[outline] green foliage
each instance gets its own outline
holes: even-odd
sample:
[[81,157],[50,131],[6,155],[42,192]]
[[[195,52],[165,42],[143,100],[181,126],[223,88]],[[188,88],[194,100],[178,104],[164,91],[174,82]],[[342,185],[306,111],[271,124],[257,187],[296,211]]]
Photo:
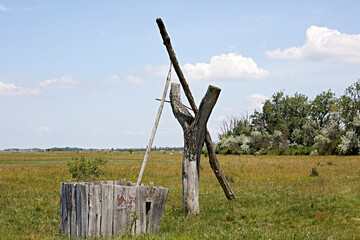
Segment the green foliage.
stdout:
[[360,110],[360,78],[359,80],[350,86],[345,90],[345,94],[340,98],[341,111],[341,115],[343,122],[345,125],[347,130],[351,129],[351,125],[354,119],[359,112]]
[[131,149],[128,149],[128,151],[131,155],[133,153],[133,149],[129,148]]
[[[291,96],[287,95],[282,91],[276,92],[271,99],[266,100],[261,111],[255,110],[251,116],[250,120],[246,117],[241,119],[233,117],[224,121],[221,128],[220,141],[217,146],[216,152],[226,154],[252,154],[255,152],[259,154],[299,155],[301,154],[310,155],[352,155],[359,154],[360,146],[360,79],[347,88],[344,94],[340,98],[336,98],[334,93],[330,90],[324,91],[316,96],[313,100],[309,100],[307,96],[297,93]],[[237,137],[247,137],[246,141]]]
[[82,181],[87,182],[94,181],[100,176],[104,174],[103,166],[109,161],[103,159],[103,158],[87,159],[86,160],[84,156],[79,157],[81,158],[76,157],[72,158],[72,160],[67,163],[68,168],[69,166],[69,172],[71,173],[72,177],[77,179],[77,181]]

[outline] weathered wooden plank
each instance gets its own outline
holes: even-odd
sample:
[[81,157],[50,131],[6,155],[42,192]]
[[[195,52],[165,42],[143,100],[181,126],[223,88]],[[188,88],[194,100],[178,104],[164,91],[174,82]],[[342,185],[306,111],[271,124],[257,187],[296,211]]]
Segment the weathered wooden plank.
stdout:
[[100,226],[101,232],[101,236],[105,237],[109,237],[112,236],[113,232],[113,207],[114,185],[112,184],[105,184],[101,183],[101,213],[101,228]]
[[66,207],[65,189],[65,183],[60,183],[60,234],[64,235],[65,234],[64,221],[65,221]]
[[134,183],[130,181],[128,181],[127,184],[127,186],[132,186],[132,187],[136,186],[136,183]]
[[78,236],[77,229],[76,220],[76,216],[77,208],[76,210],[77,201],[76,203],[77,194],[76,187],[77,183],[72,183],[71,186],[71,211],[70,228],[70,236],[73,237]]
[[67,182],[66,184],[65,182],[65,187],[66,209],[66,214],[64,229],[64,235],[69,236],[70,236],[70,232],[71,216],[71,199],[72,195],[71,190],[71,182]]
[[76,187],[77,191],[77,229],[78,237],[82,238],[86,238],[87,234],[88,222],[88,185],[84,183],[78,183]]
[[100,181],[100,184],[112,184],[110,185],[114,184],[114,181],[110,180],[103,180],[105,181]]
[[100,191],[100,187],[98,183],[90,183],[89,188],[89,203],[88,232],[88,237],[99,237],[100,235],[100,230],[101,210],[101,206],[100,197],[101,199]]
[[136,188],[127,186],[115,185],[114,188],[114,202],[113,211],[114,215],[113,236],[118,236],[126,232],[130,232],[133,224],[134,224],[133,218],[135,213]]
[[118,185],[121,185],[125,186],[126,184],[126,178],[123,178],[120,180],[120,184]]
[[147,227],[147,232],[153,234],[158,232],[160,228],[160,226],[162,219],[163,212],[167,198],[168,193],[169,189],[168,188],[156,187],[154,191],[150,210],[148,228]]
[[135,233],[136,235],[140,235],[141,234],[146,233],[146,200],[148,187],[143,186],[140,186],[136,187],[136,197],[135,208],[137,219],[136,217]]

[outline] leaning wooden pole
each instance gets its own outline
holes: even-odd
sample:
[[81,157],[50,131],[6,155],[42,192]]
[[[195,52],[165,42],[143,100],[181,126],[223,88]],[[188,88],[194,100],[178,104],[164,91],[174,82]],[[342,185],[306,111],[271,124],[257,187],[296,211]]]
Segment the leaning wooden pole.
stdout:
[[[164,24],[161,18],[157,18],[156,21],[160,31],[163,41],[169,55],[169,56],[182,87],[191,107],[196,114],[198,110],[188,84],[187,83],[184,76],[179,64],[174,50],[171,43],[170,38],[167,32]],[[232,189],[225,177],[220,167],[218,160],[217,160],[211,137],[207,129],[206,128],[205,141],[209,155],[209,162],[213,171],[219,182],[227,198],[231,200],[236,198],[235,194]]]
[[145,169],[150,151],[154,140],[156,131],[159,124],[160,119],[162,112],[165,100],[168,90],[169,85],[171,78],[171,63],[170,65],[170,69],[167,77],[166,82],[163,93],[161,101],[156,118],[148,145],[146,151],[143,161],[142,165],[138,178],[136,185],[136,186],[140,186]]

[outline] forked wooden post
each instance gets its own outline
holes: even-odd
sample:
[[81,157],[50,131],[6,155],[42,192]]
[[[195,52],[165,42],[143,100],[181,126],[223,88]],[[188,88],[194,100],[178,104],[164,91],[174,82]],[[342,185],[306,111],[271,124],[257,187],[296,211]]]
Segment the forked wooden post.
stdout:
[[[160,31],[163,40],[163,44],[164,44],[167,50],[170,59],[176,72],[182,87],[189,102],[191,107],[196,115],[198,110],[191,92],[189,86],[186,81],[177,59],[176,55],[171,43],[170,38],[167,32],[164,24],[161,18],[157,18],[156,21]],[[211,167],[223,190],[226,196],[230,200],[237,198],[230,185],[226,179],[221,169],[215,153],[215,151],[211,137],[207,129],[206,128],[205,141],[209,155],[209,162]]]
[[195,215],[199,213],[199,171],[201,152],[205,137],[206,131],[206,126],[208,119],[217,100],[221,90],[215,86],[210,86],[200,104],[199,110],[194,117],[189,113],[182,103],[180,97],[180,85],[172,82],[170,96],[172,109],[175,116],[183,128],[184,136],[184,151],[182,169],[183,197],[183,206],[186,213],[194,214]]

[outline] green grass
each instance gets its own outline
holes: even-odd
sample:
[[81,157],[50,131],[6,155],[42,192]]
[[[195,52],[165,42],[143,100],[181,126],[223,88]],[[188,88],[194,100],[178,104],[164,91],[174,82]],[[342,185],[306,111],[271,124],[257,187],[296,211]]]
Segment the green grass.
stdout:
[[[181,164],[182,156],[178,151],[171,154],[151,153],[145,173],[143,183],[153,181],[156,185],[170,188],[160,233],[153,236],[145,235],[138,239],[360,239],[360,156],[355,157],[261,156],[218,156],[221,166],[237,196],[236,200],[228,201],[218,183],[206,159],[202,159],[200,175],[200,215],[185,217],[182,210]],[[62,239],[59,233],[59,184],[71,178],[65,163],[73,157],[84,153],[86,158],[101,157],[110,161],[105,168],[107,174],[100,179],[116,180],[125,177],[131,181],[136,182],[144,153],[125,153],[85,152],[81,153],[69,152],[12,152],[0,152],[0,239]],[[314,167],[318,171],[318,176],[310,176]]]

